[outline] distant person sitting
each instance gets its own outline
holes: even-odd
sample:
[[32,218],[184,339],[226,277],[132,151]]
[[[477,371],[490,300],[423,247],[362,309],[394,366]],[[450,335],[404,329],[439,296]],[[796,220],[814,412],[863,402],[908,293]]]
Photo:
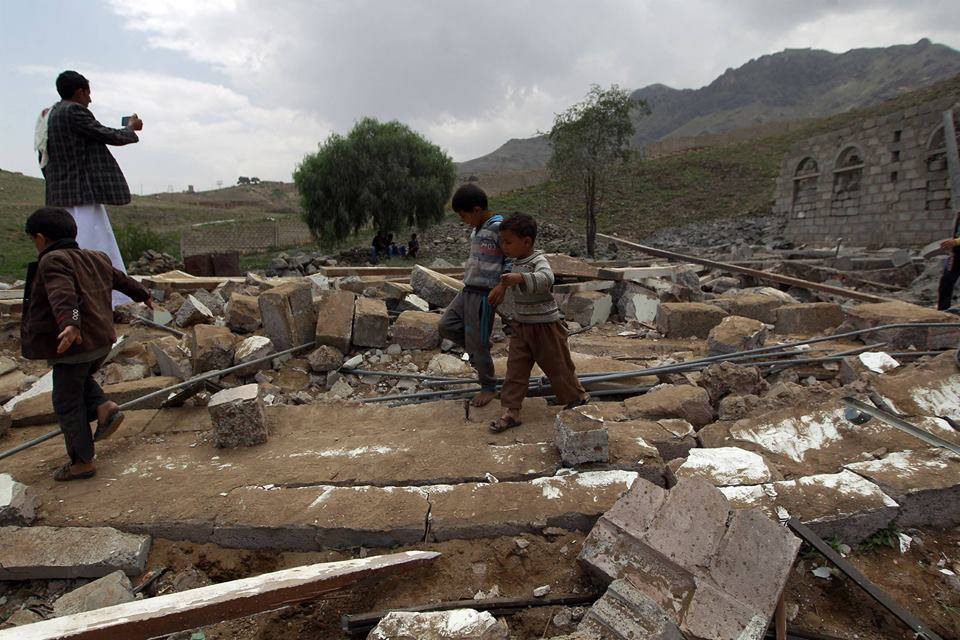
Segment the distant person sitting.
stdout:
[[371,244],[370,262],[375,265],[378,264],[380,259],[386,255],[386,239],[382,233],[383,232],[378,231],[373,238]]
[[412,259],[416,259],[419,248],[419,242],[417,238],[417,234],[413,233],[411,236],[407,246],[406,256]]
[[[131,195],[123,173],[106,145],[118,146],[139,142],[137,132],[143,128],[143,123],[136,114],[129,117],[122,128],[110,128],[99,123],[88,108],[92,100],[89,81],[76,71],[65,71],[56,78],[56,89],[61,98],[38,123],[37,139],[40,143],[38,151],[46,184],[46,206],[65,207],[77,224],[77,242],[81,248],[102,251],[108,255],[113,266],[125,272],[123,262],[105,205],[123,205],[131,202]],[[130,301],[125,295],[113,294],[113,306]]]

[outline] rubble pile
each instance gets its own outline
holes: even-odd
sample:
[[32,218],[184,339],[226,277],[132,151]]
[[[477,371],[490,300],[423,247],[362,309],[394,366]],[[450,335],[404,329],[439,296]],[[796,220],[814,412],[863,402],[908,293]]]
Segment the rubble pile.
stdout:
[[136,260],[127,265],[127,272],[134,275],[151,275],[164,273],[182,268],[182,264],[174,257],[166,253],[151,249],[146,251]]

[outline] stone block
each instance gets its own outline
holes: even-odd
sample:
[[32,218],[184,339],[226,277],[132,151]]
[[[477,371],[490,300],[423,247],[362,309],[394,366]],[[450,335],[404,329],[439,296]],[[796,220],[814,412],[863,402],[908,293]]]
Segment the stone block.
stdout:
[[195,374],[227,368],[233,364],[234,352],[238,338],[228,328],[209,325],[195,325],[188,332],[192,366]]
[[130,576],[136,576],[144,571],[151,540],[149,536],[125,533],[106,527],[59,527],[34,526],[30,527],[0,527],[0,580],[46,580],[102,577],[119,570]]
[[713,303],[725,308],[730,314],[756,320],[768,324],[773,324],[776,319],[776,313],[779,308],[787,304],[797,304],[797,300],[785,293],[771,287],[758,287],[726,293]]
[[642,395],[632,397],[625,400],[626,414],[629,419],[642,418],[656,419],[663,418],[676,418],[685,420],[696,427],[701,427],[713,421],[713,412],[707,391],[699,387],[690,385],[660,385]]
[[[892,302],[863,304],[845,308],[845,326],[852,330],[860,330],[889,324],[914,323],[947,323],[956,322],[956,315],[899,301]],[[889,348],[898,348],[903,349],[914,347],[919,350],[934,350],[955,348],[960,340],[960,328],[919,327],[915,328],[888,329],[862,335],[858,338],[867,343],[883,341],[887,343]]]
[[416,294],[409,294],[397,303],[397,310],[401,312],[408,311],[414,311],[427,312],[430,310],[430,306],[428,302]]
[[727,313],[717,306],[704,303],[686,302],[688,303],[667,303],[661,304],[657,318],[657,329],[668,338],[696,337],[701,338],[706,338],[711,330],[720,323]]
[[353,332],[353,324],[355,300],[356,296],[352,292],[333,290],[322,292],[316,301],[317,313],[317,319],[315,327],[315,337],[317,346],[328,345],[337,349],[346,354],[350,351]]
[[415,265],[411,272],[411,284],[415,294],[435,307],[447,307],[463,288],[463,283],[455,279],[419,265]]
[[[251,336],[242,340],[238,343],[234,352],[234,357],[233,361],[234,365],[247,364],[273,354],[276,352],[275,348],[271,340],[265,336]],[[272,368],[272,364],[269,359],[256,365],[251,365],[238,371],[238,375],[252,375],[258,371],[264,370]]]
[[708,333],[708,347],[709,355],[730,354],[762,347],[766,338],[766,326],[760,321],[740,316],[728,316]]
[[439,347],[441,340],[439,329],[440,315],[419,311],[403,311],[397,318],[390,332],[393,341],[404,349],[434,349]]
[[698,385],[707,390],[711,403],[715,404],[728,395],[760,395],[767,390],[768,384],[763,378],[756,367],[743,366],[728,362],[712,363],[702,372]]
[[678,479],[689,478],[698,478],[704,480],[717,487],[760,484],[772,482],[773,478],[771,470],[764,458],[759,454],[736,447],[693,448],[685,460],[675,460],[671,467],[674,477]]
[[564,465],[569,466],[577,466],[584,463],[597,462],[606,462],[610,455],[609,436],[598,407],[593,404],[558,412],[555,422],[555,442]]
[[650,324],[655,324],[660,305],[660,299],[656,292],[631,281],[625,281],[617,282],[610,292],[619,317],[624,321],[635,320],[639,322]]
[[177,310],[174,319],[175,324],[181,327],[190,327],[199,324],[205,324],[213,322],[214,318],[213,312],[202,303],[192,294],[188,294],[183,302]]
[[213,427],[214,445],[219,448],[232,448],[240,446],[253,446],[267,441],[268,429],[263,402],[258,384],[249,384],[242,386],[223,390],[213,395],[209,400],[208,407]]
[[192,295],[210,311],[215,316],[221,316],[224,312],[224,301],[220,296],[201,288],[194,291]]
[[382,348],[387,346],[387,342],[389,326],[389,317],[386,306],[383,300],[364,297],[358,297],[355,302],[353,322],[352,339],[354,345],[361,347],[371,347]]
[[31,488],[14,480],[10,474],[0,474],[0,526],[6,526],[10,525],[25,526],[29,525],[35,520],[38,503],[37,496]]
[[556,296],[559,307],[568,321],[573,321],[585,327],[598,325],[606,322],[610,315],[612,308],[612,299],[610,295],[602,292],[592,291],[576,292]]
[[700,581],[684,613],[680,627],[688,638],[752,640],[761,640],[764,636],[769,620],[769,616],[765,617],[757,610],[732,598],[708,581]]
[[382,619],[366,638],[370,640],[510,640],[510,633],[506,623],[499,621],[487,611],[481,612],[471,609],[455,609],[450,611],[428,612],[391,612]]
[[843,308],[838,304],[826,302],[816,302],[814,303],[807,303],[784,305],[776,309],[775,332],[782,334],[813,335],[834,329],[843,323]]
[[[682,480],[669,492],[665,501],[654,517],[649,527],[642,537],[644,543],[677,565],[689,571],[708,566],[726,529],[729,507],[726,499],[719,489],[703,480],[692,478]],[[678,531],[686,532],[683,536],[677,536]]]
[[116,571],[108,575],[68,592],[53,602],[53,617],[67,616],[134,601],[133,588],[129,578],[121,571]]
[[636,456],[638,447],[642,454],[648,447],[652,447],[658,452],[661,462],[686,457],[691,449],[697,446],[694,427],[689,423],[680,419],[668,419],[657,421],[642,419],[610,422],[605,422],[610,441],[611,459],[619,464],[629,464],[628,459]]
[[225,304],[225,317],[226,325],[233,331],[237,333],[251,333],[261,327],[261,318],[259,302],[257,297],[240,294],[235,292],[231,294],[229,301]]
[[317,373],[323,373],[337,370],[342,366],[344,354],[334,347],[327,345],[322,345],[308,355],[307,359],[311,370]]
[[629,578],[612,581],[603,596],[589,609],[578,627],[579,632],[601,640],[621,639],[626,640],[684,640],[684,636],[671,618],[655,600],[636,587]]
[[303,282],[299,283],[291,282],[277,286],[262,293],[259,298],[261,319],[265,333],[273,342],[278,351],[282,351],[313,341],[318,313],[314,307],[311,284]]

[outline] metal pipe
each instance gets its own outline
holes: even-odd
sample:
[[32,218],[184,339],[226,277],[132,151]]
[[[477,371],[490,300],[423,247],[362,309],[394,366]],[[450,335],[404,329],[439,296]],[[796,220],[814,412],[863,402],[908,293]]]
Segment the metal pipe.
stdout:
[[137,320],[142,323],[155,328],[169,332],[179,337],[185,337],[186,333],[175,328],[164,325],[142,316],[134,315],[133,319]]
[[400,378],[425,380],[437,382],[454,381],[460,380],[456,378],[446,377],[436,375],[408,373],[389,371],[382,371],[355,369],[342,369],[338,370],[342,373],[364,376],[363,375],[373,376],[371,375],[393,378]]
[[960,446],[924,430],[892,414],[859,401],[852,397],[844,397],[839,400],[846,406],[844,415],[847,420],[856,425],[866,424],[871,418],[876,418],[887,424],[917,438],[930,445],[949,450],[955,454],[960,454]]

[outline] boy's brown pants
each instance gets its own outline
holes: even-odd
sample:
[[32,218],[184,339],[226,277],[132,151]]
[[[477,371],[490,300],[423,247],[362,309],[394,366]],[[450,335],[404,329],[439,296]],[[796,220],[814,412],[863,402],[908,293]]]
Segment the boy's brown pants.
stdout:
[[576,377],[575,366],[571,358],[567,343],[567,331],[561,321],[551,323],[524,324],[515,322],[511,324],[512,334],[510,338],[506,377],[501,390],[501,406],[510,409],[520,409],[527,392],[530,374],[534,365],[538,364],[549,379],[558,404],[564,405],[579,399],[587,393]]

